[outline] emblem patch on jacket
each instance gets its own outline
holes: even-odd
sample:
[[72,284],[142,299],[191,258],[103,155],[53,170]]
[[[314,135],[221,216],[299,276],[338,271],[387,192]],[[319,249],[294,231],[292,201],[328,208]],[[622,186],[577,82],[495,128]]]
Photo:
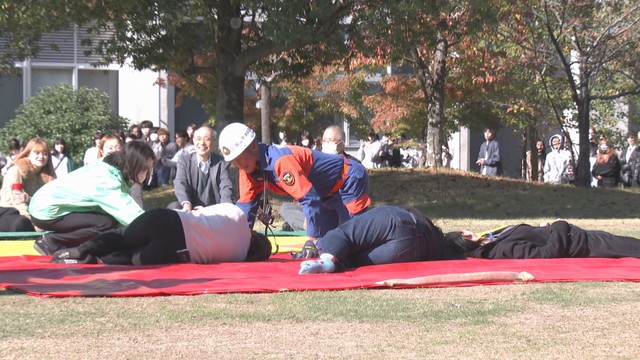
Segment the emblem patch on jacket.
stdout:
[[295,183],[295,179],[292,173],[288,172],[285,172],[281,177],[282,180],[286,185],[291,186]]

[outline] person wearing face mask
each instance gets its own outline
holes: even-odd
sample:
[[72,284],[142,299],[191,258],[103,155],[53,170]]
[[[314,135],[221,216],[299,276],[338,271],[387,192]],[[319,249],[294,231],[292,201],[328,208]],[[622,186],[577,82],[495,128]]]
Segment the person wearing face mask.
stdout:
[[286,132],[282,131],[280,131],[278,135],[280,145],[290,145]]
[[253,226],[263,192],[268,189],[276,193],[289,195],[302,205],[306,221],[307,243],[304,247],[309,250],[303,253],[305,258],[313,255],[316,240],[340,224],[365,211],[371,202],[368,193],[368,178],[358,174],[367,173],[362,164],[355,162],[346,162],[344,156],[330,155],[303,147],[294,146],[269,145],[258,142],[254,131],[242,123],[230,123],[221,132],[219,146],[225,160],[231,162],[239,171],[239,200],[235,203],[248,215],[249,225]]
[[[361,163],[358,159],[344,151],[345,145],[344,141],[345,137],[343,129],[335,125],[331,125],[325,129],[322,137],[322,141],[320,149],[323,153],[342,156],[346,164]],[[295,203],[283,203],[280,210],[281,215],[285,221],[285,225],[283,225],[283,229],[296,231],[305,230],[304,217],[302,206]],[[368,174],[364,167],[357,167],[362,171],[357,171],[352,174],[360,182],[368,184]]]
[[556,134],[549,139],[549,144],[551,148],[545,159],[543,173],[544,183],[565,184],[569,182],[568,170],[570,165],[571,156],[570,153],[562,148],[562,144],[563,136]]
[[122,150],[107,155],[103,160],[85,166],[69,174],[63,178],[52,181],[41,187],[32,197],[28,209],[33,224],[38,228],[55,232],[38,237],[33,247],[42,255],[50,255],[59,249],[76,246],[101,233],[128,225],[144,211],[129,193],[132,184],[142,184],[147,179],[153,164],[154,154],[149,146],[141,142],[134,141],[126,144]]
[[6,232],[27,231],[35,231],[27,211],[29,202],[38,189],[56,178],[56,174],[49,157],[49,149],[47,143],[38,137],[30,140],[22,152],[17,155],[4,177],[0,191],[0,231]]
[[592,174],[597,180],[597,187],[614,187],[618,186],[620,179],[620,170],[621,168],[619,159],[614,149],[608,147],[607,141],[603,139],[600,142],[598,148],[598,153],[595,164],[592,169]]
[[299,144],[304,147],[311,148],[312,150],[314,143],[313,139],[312,137],[309,132],[310,131],[304,130],[300,136],[300,140]]
[[[345,133],[341,127],[333,125],[326,128],[323,134],[322,141],[322,152],[329,154],[339,155],[343,157],[344,163],[350,166],[355,165],[353,170],[350,176],[356,179],[357,183],[365,184],[369,184],[368,173],[363,165],[362,167],[359,160],[344,151],[345,145]],[[346,203],[348,210],[352,216],[356,214],[350,209],[358,207],[350,202]],[[347,193],[350,189],[341,189],[343,196],[348,197]],[[364,187],[363,191],[368,191],[368,189]]]

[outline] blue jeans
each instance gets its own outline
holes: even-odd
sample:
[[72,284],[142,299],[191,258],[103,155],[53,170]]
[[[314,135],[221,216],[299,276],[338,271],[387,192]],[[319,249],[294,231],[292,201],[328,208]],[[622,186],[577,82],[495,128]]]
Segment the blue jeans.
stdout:
[[325,236],[317,241],[320,252],[334,255],[338,260],[340,264],[348,268],[369,265],[417,261],[426,260],[426,240],[423,233],[424,229],[420,229],[413,216],[406,210],[393,206],[381,206],[372,209],[342,224],[335,229],[328,232]]

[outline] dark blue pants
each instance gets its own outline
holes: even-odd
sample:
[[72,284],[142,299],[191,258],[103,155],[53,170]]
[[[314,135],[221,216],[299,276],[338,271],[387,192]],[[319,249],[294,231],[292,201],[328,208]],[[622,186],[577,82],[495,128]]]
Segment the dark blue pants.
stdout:
[[340,264],[348,268],[368,265],[418,261],[426,260],[426,241],[423,231],[416,223],[413,216],[406,210],[393,206],[381,206],[372,209],[342,224],[337,228],[330,231],[318,241],[318,246],[321,252],[334,255],[338,260]]

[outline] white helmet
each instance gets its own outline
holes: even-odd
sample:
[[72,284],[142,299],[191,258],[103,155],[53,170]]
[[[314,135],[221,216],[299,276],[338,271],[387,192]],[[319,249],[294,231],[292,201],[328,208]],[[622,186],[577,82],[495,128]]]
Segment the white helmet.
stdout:
[[225,161],[232,161],[237,157],[252,143],[255,138],[255,132],[244,124],[235,122],[228,125],[221,131],[219,138],[219,147]]

